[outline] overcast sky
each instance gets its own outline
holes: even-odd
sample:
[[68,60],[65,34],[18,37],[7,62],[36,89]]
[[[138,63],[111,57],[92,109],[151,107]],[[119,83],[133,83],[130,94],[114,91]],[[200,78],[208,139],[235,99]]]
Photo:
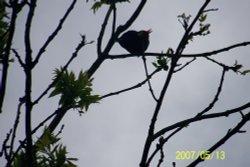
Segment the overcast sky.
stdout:
[[[62,122],[66,125],[61,136],[63,144],[66,144],[71,157],[79,158],[78,165],[93,167],[118,167],[138,166],[151,117],[155,106],[154,101],[150,95],[147,84],[140,88],[120,95],[103,99],[100,103],[90,106],[88,112],[80,117],[76,111],[69,111]],[[80,40],[80,34],[86,34],[88,42],[94,40],[94,44],[88,45],[81,51],[75,61],[68,67],[77,74],[81,70],[87,70],[96,58],[96,41],[107,7],[103,6],[95,15],[91,10],[92,0],[87,4],[82,0],[77,2],[76,6],[66,22],[62,30],[54,41],[47,49],[33,73],[33,98],[36,99],[52,80],[54,69],[67,62]],[[165,98],[156,128],[160,129],[178,121],[194,116],[208,105],[215,95],[219,82],[222,69],[204,59],[200,58],[185,69],[175,74]],[[198,37],[188,45],[184,53],[199,53],[219,49],[239,42],[250,41],[249,23],[249,0],[212,0],[208,8],[219,8],[219,11],[209,13],[207,22],[211,23],[211,34],[205,37]],[[166,51],[168,47],[176,48],[184,32],[182,27],[177,18],[179,14],[185,13],[194,16],[204,1],[198,0],[159,0],[148,2],[141,14],[130,29],[138,30],[150,28],[154,31],[150,34],[150,44],[147,52],[157,52]],[[173,161],[177,162],[177,167],[184,166],[192,161],[176,160],[176,151],[189,150],[206,150],[227,133],[228,129],[234,127],[241,118],[240,114],[227,118],[223,118],[195,123],[186,128],[171,139],[165,146],[165,160],[163,166],[170,166]],[[139,57],[119,60],[106,60],[94,75],[94,93],[101,95],[129,87],[143,80],[145,76],[142,62]],[[32,42],[33,52],[36,53],[48,36],[55,28],[71,1],[65,0],[44,0],[38,2],[32,29]],[[3,112],[0,116],[0,143],[5,139],[5,135],[12,126],[15,116],[18,99],[24,94],[24,76],[23,71],[17,60],[9,67],[9,76]],[[226,75],[224,86],[219,101],[211,112],[218,112],[240,106],[250,101],[250,75],[242,76],[228,71]],[[238,134],[232,137],[228,142],[217,150],[226,152],[226,160],[211,160],[204,162],[199,166],[225,166],[232,167],[249,165],[250,132],[244,134]],[[213,56],[213,58],[228,65],[233,65],[236,60],[243,65],[245,69],[250,69],[250,46],[239,48],[229,52]],[[47,99],[47,95],[33,110],[33,127],[58,107],[58,97]],[[131,1],[131,3],[117,4],[117,24],[123,24],[130,16],[140,1]],[[24,12],[19,15],[13,46],[23,55],[23,35],[26,13]],[[161,72],[153,78],[152,85],[158,95],[165,80],[166,72]],[[117,44],[111,50],[112,54],[128,53]],[[23,121],[17,134],[20,140],[24,136]],[[153,59],[149,59],[150,71],[155,70],[150,64]],[[250,122],[242,129],[249,130]],[[4,164],[4,160],[0,158],[0,167]],[[191,59],[182,59],[183,64]],[[105,36],[104,45],[109,36]],[[110,33],[110,24],[107,32]]]

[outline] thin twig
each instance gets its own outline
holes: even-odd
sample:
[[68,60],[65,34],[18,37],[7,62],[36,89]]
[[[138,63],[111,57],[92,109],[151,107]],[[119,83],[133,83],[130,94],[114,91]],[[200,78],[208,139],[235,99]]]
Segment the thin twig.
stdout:
[[165,155],[164,157],[164,153],[163,148],[160,148],[160,158],[158,162],[157,167],[160,167],[163,162]]
[[228,69],[224,68],[223,69],[219,85],[216,93],[213,99],[213,100],[204,110],[197,114],[197,116],[200,116],[212,109],[217,101],[218,101],[220,93],[221,93],[222,87],[224,82],[225,74],[227,70]]
[[7,146],[7,143],[10,138],[10,136],[12,133],[12,129],[10,129],[9,133],[7,133],[6,137],[2,145],[2,149],[0,153],[0,157],[2,157],[3,153],[5,156],[5,160],[6,158],[7,162],[10,162],[10,158],[11,158],[9,155],[7,149],[8,151],[9,146]]
[[174,71],[176,72],[180,71],[189,65],[196,60],[196,57],[193,57],[193,59],[185,63],[183,66],[176,70]]
[[110,17],[110,13],[111,14],[113,8],[111,7],[113,6],[110,6],[107,12],[102,25],[99,35],[97,39],[97,51],[98,57],[102,56],[102,48],[101,48],[102,46],[102,42],[105,31],[108,21]]
[[63,73],[68,67],[73,60],[77,57],[79,52],[81,48],[88,44],[94,43],[93,42],[93,41],[86,43],[85,38],[85,36],[82,36],[82,41],[79,43],[71,57],[68,61],[62,68],[61,72],[58,76],[58,77],[53,80],[44,91],[45,92],[42,92],[40,96],[33,102],[33,105],[37,104],[48,92],[57,82],[60,78]]
[[160,71],[161,70],[157,69],[154,71],[149,75],[148,76],[146,79],[139,83],[135,85],[125,89],[120,90],[120,91],[109,93],[105,95],[101,96],[101,99],[106,98],[110,96],[117,95],[121,93],[129,91],[140,87],[146,83],[150,78],[152,78],[153,75]]
[[39,60],[44,52],[46,51],[46,49],[53,40],[57,35],[62,28],[63,25],[69,15],[74,8],[75,4],[76,4],[77,0],[73,0],[71,4],[67,10],[64,15],[60,20],[60,21],[58,25],[51,35],[50,35],[46,41],[40,49],[33,63],[33,68],[39,61]]
[[205,2],[200,9],[196,15],[196,16],[191,23],[187,28],[177,48],[175,52],[175,53],[179,58],[185,48],[186,45],[188,41],[192,30],[194,26],[198,20],[201,15],[204,11],[207,6],[210,2],[212,0],[206,0]]
[[[152,87],[150,79],[148,79],[147,83],[148,83],[149,90],[151,94],[153,99],[157,102],[158,100],[155,95],[154,92],[153,88]],[[149,78],[148,68],[147,66],[146,57],[144,56],[142,56],[143,63],[145,72],[146,78]]]
[[25,68],[25,64],[21,58],[18,52],[14,49],[11,50],[13,51],[15,56],[18,60],[20,64],[23,68]]
[[152,153],[151,156],[149,156],[148,160],[146,164],[147,164],[148,167],[149,165],[159,150],[160,151],[162,149],[163,149],[164,144],[173,136],[178,132],[184,128],[185,127],[187,126],[182,126],[184,127],[180,127],[173,131],[168,137],[164,138],[162,136],[161,142],[157,144],[155,149]]
[[9,154],[10,158],[11,158],[13,151],[15,138],[16,136],[16,131],[19,123],[21,112],[21,106],[23,105],[24,101],[20,100],[20,102],[19,102],[16,116],[15,121],[13,128],[13,131],[11,139]]
[[[201,53],[193,54],[180,54],[180,57],[183,58],[190,58],[197,57],[195,58],[202,57],[207,57],[215,55],[220,53],[227,52],[227,51],[241,47],[250,45],[250,41],[245,41],[247,42],[243,42],[239,43],[229,46],[219,49],[217,49],[213,51]],[[112,60],[116,59],[133,58],[138,58],[138,55],[130,54],[121,54],[119,55],[108,55],[107,54],[106,59],[112,59]],[[151,52],[147,52],[143,54],[145,55],[143,56],[148,57],[162,57],[166,56],[170,58],[172,58],[176,55],[174,54],[159,53]],[[140,54],[139,57],[141,56]]]
[[152,119],[151,117],[151,122],[149,126],[148,135],[145,143],[144,146],[143,152],[140,164],[140,167],[147,167],[146,165],[149,152],[152,142],[152,138],[154,134],[155,126],[160,109],[166,92],[172,77],[173,73],[174,73],[174,69],[176,65],[177,61],[173,62],[171,62],[171,65],[167,76],[161,92],[159,97],[154,111],[153,114]]
[[[213,100],[209,105],[208,107],[207,107],[201,112],[196,115],[196,117],[198,117],[202,115],[212,109],[215,103],[217,102],[219,94],[220,94],[222,87],[225,75],[226,70],[224,67],[223,70],[221,78],[218,89],[217,88],[217,92]],[[186,123],[186,125],[184,124],[183,126],[178,128],[167,137],[163,140],[162,141],[158,147],[156,147],[156,148],[152,154],[151,155],[147,163],[147,164],[151,164],[149,163],[151,162],[153,158],[163,145],[174,135],[180,131],[185,127],[188,125]]]
[[115,32],[116,28],[116,4],[114,0],[111,5],[113,9],[113,16],[112,29],[112,36]]
[[204,119],[208,119],[222,117],[227,117],[232,114],[237,113],[245,109],[246,109],[250,108],[250,102],[247,103],[239,107],[232,109],[221,112],[214,113],[201,115],[202,116],[196,117],[196,116],[176,123],[164,128],[163,128],[154,134],[151,139],[153,141],[159,137],[163,135],[167,132],[176,128],[186,126],[191,123],[194,122],[200,121]]

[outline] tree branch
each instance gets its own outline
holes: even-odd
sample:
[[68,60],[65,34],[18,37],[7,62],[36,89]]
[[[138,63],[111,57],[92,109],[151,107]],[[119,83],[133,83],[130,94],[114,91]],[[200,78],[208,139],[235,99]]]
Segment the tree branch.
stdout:
[[148,135],[145,143],[144,146],[143,152],[140,164],[140,167],[147,167],[146,165],[147,159],[152,142],[152,138],[154,133],[155,126],[160,109],[165,95],[167,89],[171,80],[172,76],[174,72],[174,69],[176,65],[177,61],[173,62],[172,62],[165,82],[159,97],[153,114],[149,128],[148,133]]
[[186,126],[191,123],[194,122],[196,122],[204,119],[208,119],[220,117],[227,117],[232,114],[239,112],[241,112],[243,110],[250,108],[250,102],[247,103],[239,107],[233,109],[227,110],[223,112],[219,112],[215,113],[202,115],[198,117],[196,115],[195,117],[184,120],[171,125],[160,130],[153,135],[151,139],[152,141],[163,135],[167,132],[176,128]]
[[4,100],[6,88],[7,82],[8,71],[9,63],[10,52],[14,35],[15,31],[17,15],[18,15],[18,11],[19,11],[21,7],[19,8],[17,4],[18,4],[18,0],[13,0],[12,11],[9,27],[8,32],[8,39],[6,43],[6,47],[4,49],[3,59],[2,62],[3,66],[1,79],[0,83],[0,113],[2,112],[2,108]]
[[93,43],[93,41],[86,43],[85,38],[85,36],[82,36],[82,40],[81,41],[76,48],[70,59],[68,61],[63,67],[61,72],[62,73],[58,75],[58,77],[53,80],[45,90],[33,103],[33,105],[37,104],[48,92],[56,83],[60,78],[61,74],[63,74],[63,72],[67,69],[70,64],[78,55],[78,54],[82,47],[86,46],[85,45]]
[[[209,153],[211,153],[221,146],[234,135],[237,133],[239,133],[242,131],[240,130],[250,119],[250,112],[248,112],[242,119],[233,129],[229,130],[227,134],[223,137],[216,143],[211,147],[208,150]],[[188,167],[194,167],[199,163],[205,160],[207,158],[200,158],[200,157],[204,157],[205,156],[200,156],[199,158],[194,161],[187,166]]]
[[194,26],[198,20],[201,15],[204,11],[207,6],[210,2],[212,0],[206,0],[205,2],[196,15],[196,16],[192,22],[188,27],[185,32],[181,40],[181,41],[178,46],[175,52],[176,56],[177,54],[179,58],[185,48],[186,45],[188,40],[189,40],[190,34]]
[[226,71],[228,70],[224,67],[222,73],[218,89],[217,90],[216,96],[215,94],[213,101],[204,109],[204,110],[197,114],[197,117],[202,115],[212,109],[215,104],[218,100],[218,98],[221,92],[224,81]]
[[91,66],[87,72],[90,78],[93,74],[94,74],[99,67],[105,59],[106,59],[109,52],[116,41],[119,35],[128,28],[133,23],[140,13],[144,6],[147,0],[141,0],[141,1],[137,8],[128,21],[123,25],[118,27],[115,33],[112,33],[112,34],[104,50],[101,54],[103,56],[99,56],[96,60]]
[[[158,100],[155,95],[151,84],[150,79],[148,79],[147,83],[148,81],[148,84],[149,90],[151,94],[153,99],[157,102]],[[142,56],[143,63],[146,76],[146,78],[149,78],[148,69],[146,61],[146,57],[144,56]]]
[[29,6],[29,10],[26,22],[25,29],[25,34],[24,38],[25,42],[25,50],[26,54],[25,59],[25,64],[24,68],[26,80],[25,83],[25,104],[26,108],[25,113],[25,133],[27,140],[27,144],[25,148],[26,152],[25,157],[27,162],[27,166],[29,167],[33,167],[35,163],[35,158],[34,154],[32,137],[31,128],[32,130],[31,124],[31,120],[32,106],[33,108],[31,96],[32,88],[32,51],[31,47],[30,34],[32,22],[36,6],[36,0],[32,0]]
[[76,4],[77,0],[73,0],[71,4],[64,15],[61,19],[58,25],[51,35],[48,38],[44,44],[40,49],[33,63],[33,67],[38,63],[42,55],[46,50],[46,49],[53,40],[57,35],[62,28],[63,25],[69,15],[74,8],[75,4]]
[[140,164],[140,167],[147,167],[147,160],[150,148],[153,140],[152,139],[154,136],[154,132],[155,126],[159,112],[161,108],[162,103],[168,87],[171,80],[172,76],[175,71],[176,70],[174,70],[181,55],[186,45],[189,38],[189,36],[193,27],[197,21],[200,16],[203,12],[210,1],[211,0],[206,0],[202,7],[200,9],[196,16],[192,22],[188,27],[185,32],[175,52],[175,56],[172,57],[171,65],[165,82],[157,102],[151,121],[148,132],[148,134],[144,147]]
[[110,15],[113,9],[111,5],[110,6],[107,12],[101,28],[99,35],[97,39],[97,51],[98,57],[102,56],[102,48],[101,50],[102,42],[104,34],[108,21],[110,17]]
[[152,78],[153,75],[160,71],[161,70],[157,69],[154,71],[149,75],[148,76],[146,79],[139,83],[135,85],[125,89],[115,92],[110,93],[102,96],[101,99],[106,98],[110,96],[117,95],[121,93],[135,89],[140,87],[146,83],[150,78]]
[[[250,41],[245,41],[247,42],[243,42],[239,43],[229,46],[223,48],[208,52],[193,54],[180,54],[180,57],[183,58],[190,58],[207,57],[215,55],[221,53],[226,52],[239,47],[246,46],[250,45]],[[121,54],[119,55],[108,55],[107,54],[106,59],[110,59],[112,60],[116,59],[133,58],[137,58],[143,55],[126,54]],[[152,52],[151,52],[144,53],[144,56],[147,57],[156,57],[160,56],[161,57],[166,56],[170,58],[172,58],[176,55],[175,54],[159,53]]]

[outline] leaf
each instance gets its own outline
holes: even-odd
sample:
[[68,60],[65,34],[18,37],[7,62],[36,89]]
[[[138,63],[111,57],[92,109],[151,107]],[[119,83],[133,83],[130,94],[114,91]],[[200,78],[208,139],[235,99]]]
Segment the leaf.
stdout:
[[97,10],[101,7],[103,3],[99,2],[98,2],[94,3],[94,5],[90,8],[92,9],[95,14]]
[[249,73],[250,73],[250,70],[245,70],[239,73],[243,74],[241,75],[245,75]]
[[207,17],[207,14],[201,14],[199,18],[199,21],[202,22],[206,21]]
[[57,95],[61,95],[59,102],[59,105],[64,106],[70,106],[73,108],[80,107],[81,109],[85,108],[87,110],[90,104],[98,102],[100,99],[98,95],[93,95],[91,94],[92,90],[92,84],[93,78],[89,78],[86,72],[80,71],[77,78],[76,78],[74,73],[71,71],[65,70],[62,74],[61,70],[57,69],[55,71],[55,79],[58,78],[57,82],[54,86],[54,90],[50,93],[49,97],[52,97]]
[[[97,10],[101,8],[101,6],[105,4],[106,5],[110,5],[115,3],[130,2],[129,0],[102,0],[95,2],[91,8],[95,14],[97,11]],[[88,0],[87,1],[88,3]]]

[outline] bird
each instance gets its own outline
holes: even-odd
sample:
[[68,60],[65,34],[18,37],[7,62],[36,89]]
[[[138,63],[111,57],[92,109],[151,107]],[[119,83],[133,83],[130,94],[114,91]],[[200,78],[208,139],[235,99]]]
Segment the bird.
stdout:
[[142,30],[140,31],[130,30],[126,32],[119,38],[118,37],[118,42],[121,46],[122,47],[128,51],[129,53],[134,54],[140,55],[144,53],[148,47],[149,43],[149,34],[153,31],[150,29],[148,30]]

